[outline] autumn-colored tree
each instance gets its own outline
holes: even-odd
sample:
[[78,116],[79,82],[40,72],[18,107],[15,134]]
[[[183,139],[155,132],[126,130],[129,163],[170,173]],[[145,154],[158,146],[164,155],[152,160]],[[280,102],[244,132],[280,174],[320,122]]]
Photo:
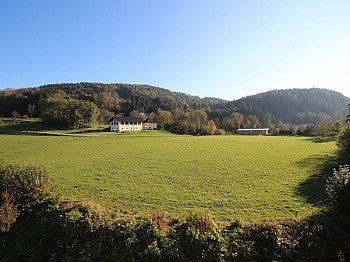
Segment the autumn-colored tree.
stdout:
[[211,121],[208,121],[206,128],[209,134],[210,133],[212,135],[214,134],[217,128],[215,122],[213,120],[209,120]]

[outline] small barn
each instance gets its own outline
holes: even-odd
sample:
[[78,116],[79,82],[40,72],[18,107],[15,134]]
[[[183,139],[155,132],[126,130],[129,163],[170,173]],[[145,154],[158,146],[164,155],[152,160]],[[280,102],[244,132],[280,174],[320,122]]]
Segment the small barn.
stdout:
[[239,135],[269,135],[270,129],[268,128],[253,128],[251,129],[238,129],[237,132]]

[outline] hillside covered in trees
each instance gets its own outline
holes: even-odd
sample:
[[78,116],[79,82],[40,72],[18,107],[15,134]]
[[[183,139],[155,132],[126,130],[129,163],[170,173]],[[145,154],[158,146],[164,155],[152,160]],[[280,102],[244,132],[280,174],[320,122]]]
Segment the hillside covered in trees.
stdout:
[[350,102],[350,98],[331,90],[313,88],[309,89],[297,89],[275,90],[231,101],[214,98],[203,98],[178,92],[172,92],[167,89],[145,85],[125,84],[78,83],[67,83],[47,85],[33,88],[7,89],[0,91],[0,117],[41,117],[44,122],[68,126],[89,125],[95,122],[106,123],[114,114],[126,116],[131,115],[145,118],[156,118],[160,127],[176,133],[196,133],[204,130],[210,120],[219,129],[231,132],[243,127],[247,128],[266,127],[282,129],[291,125],[315,125],[319,123],[330,123],[343,122],[347,114],[347,106]]

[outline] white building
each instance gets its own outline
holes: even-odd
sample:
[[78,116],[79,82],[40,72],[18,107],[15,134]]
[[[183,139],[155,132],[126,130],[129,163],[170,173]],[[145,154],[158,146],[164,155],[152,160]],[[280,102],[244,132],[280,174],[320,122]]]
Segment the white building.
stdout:
[[120,132],[120,133],[132,131],[142,131],[142,118],[132,117],[120,117],[114,116],[110,121],[110,130],[114,132]]
[[157,128],[157,122],[155,120],[151,119],[149,119],[145,120],[142,124],[142,129],[145,130],[156,130]]

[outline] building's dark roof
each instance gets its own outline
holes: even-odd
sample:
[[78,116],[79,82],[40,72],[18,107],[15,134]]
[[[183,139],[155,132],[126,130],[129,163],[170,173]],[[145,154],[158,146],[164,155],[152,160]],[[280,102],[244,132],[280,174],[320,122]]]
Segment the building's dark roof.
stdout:
[[143,122],[142,118],[134,117],[123,117],[115,116],[109,121],[112,122],[110,121],[126,122]]

